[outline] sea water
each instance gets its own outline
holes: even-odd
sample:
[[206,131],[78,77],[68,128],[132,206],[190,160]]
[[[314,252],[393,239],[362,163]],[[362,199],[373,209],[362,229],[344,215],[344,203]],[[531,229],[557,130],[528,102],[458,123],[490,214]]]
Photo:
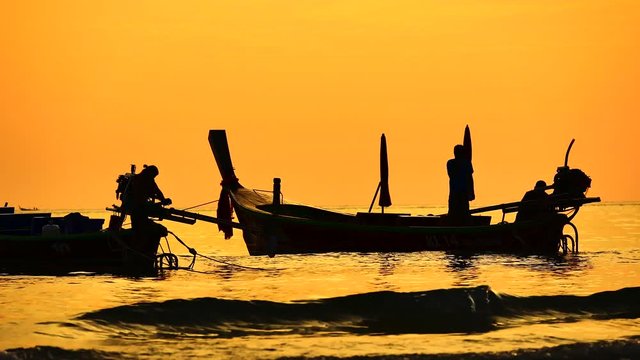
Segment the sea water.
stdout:
[[[206,258],[197,257],[193,270],[167,270],[149,278],[79,272],[63,276],[0,275],[0,359],[63,358],[67,359],[194,358],[268,359],[286,357],[325,357],[420,358],[439,353],[438,358],[540,358],[545,357],[640,358],[640,203],[604,203],[585,206],[573,221],[579,229],[580,253],[563,256],[525,256],[498,254],[455,255],[444,252],[391,253],[337,253],[310,255],[278,255],[273,258],[248,256],[240,231],[226,241],[215,225],[200,222],[193,226],[164,222],[167,227]],[[163,249],[178,254],[181,267],[192,261],[187,249],[170,237]],[[396,212],[419,214],[443,213],[443,207],[395,207]],[[107,218],[109,214],[100,211],[81,211],[88,216]],[[362,209],[338,208],[344,212],[355,212]],[[495,212],[493,222],[501,221],[501,215]],[[63,215],[71,211],[59,210],[56,214]],[[213,216],[214,210],[201,211]]]

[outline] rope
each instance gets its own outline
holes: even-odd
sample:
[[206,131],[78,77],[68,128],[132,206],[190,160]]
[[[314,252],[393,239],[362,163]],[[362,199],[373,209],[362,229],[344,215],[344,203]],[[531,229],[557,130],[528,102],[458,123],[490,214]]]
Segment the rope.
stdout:
[[[168,253],[172,253],[169,242],[167,237],[164,237],[165,241],[167,245],[168,251]],[[164,253],[164,250],[163,251]]]
[[[256,195],[260,195],[259,192],[269,193],[273,194],[273,192],[274,191],[270,190],[252,189],[252,190]],[[283,204],[284,204],[284,195],[281,191],[280,193],[280,203]]]
[[[161,243],[158,244],[162,252],[161,254],[158,254],[154,257],[148,255],[131,247],[122,240],[118,234],[114,232],[111,233],[113,239],[125,250],[130,251],[137,254],[142,257],[154,262],[154,266],[156,270],[162,270],[164,264],[163,260],[167,260],[168,269],[172,270],[177,269],[191,270],[195,262],[195,256],[192,262],[189,267],[178,267],[178,259],[176,255],[170,252],[165,254]],[[165,238],[168,247],[169,245],[166,236]]]
[[[259,270],[263,271],[280,270],[246,266],[228,262],[204,255],[198,253],[195,249],[190,247],[174,233],[170,231],[166,231],[170,234],[175,237],[177,241],[187,248],[189,252],[193,257],[191,264],[187,267],[182,267],[178,266],[178,257],[169,250],[169,253],[165,253],[161,243],[158,245],[163,253],[156,255],[155,259],[127,245],[116,233],[112,233],[112,236],[119,244],[123,248],[133,252],[149,260],[153,260],[157,269],[162,269],[163,260],[167,260],[167,264],[170,270],[178,269],[196,272],[198,273],[209,274],[206,272],[198,271],[193,269],[197,256],[216,262],[249,270]],[[165,240],[167,243],[168,248],[169,246],[168,240],[165,236]]]
[[220,201],[218,200],[213,200],[211,201],[196,205],[182,209],[184,211],[192,209],[206,205],[214,203]]
[[199,256],[209,260],[227,265],[241,268],[251,270],[259,270],[263,271],[278,270],[276,269],[271,269],[255,267],[251,267],[232,263],[227,262],[210,257],[200,254],[198,254]]
[[221,260],[215,258],[200,254],[195,249],[190,247],[181,239],[174,233],[170,231],[167,232],[175,237],[177,241],[187,248],[190,253],[194,255],[194,259],[190,268],[192,268],[195,261],[196,255],[209,260],[227,265],[250,270],[259,270],[263,271],[278,270],[276,269],[270,269],[255,267],[246,266],[232,263]]

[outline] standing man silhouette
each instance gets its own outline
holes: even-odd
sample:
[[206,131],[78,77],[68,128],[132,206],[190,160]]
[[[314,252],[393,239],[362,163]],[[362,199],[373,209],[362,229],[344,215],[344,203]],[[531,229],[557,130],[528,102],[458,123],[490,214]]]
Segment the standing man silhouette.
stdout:
[[449,208],[448,213],[448,217],[451,224],[460,225],[465,224],[469,217],[469,202],[475,198],[473,180],[473,169],[470,158],[470,152],[462,145],[456,145],[454,148],[454,158],[447,161],[447,170],[449,178],[449,197],[448,202]]

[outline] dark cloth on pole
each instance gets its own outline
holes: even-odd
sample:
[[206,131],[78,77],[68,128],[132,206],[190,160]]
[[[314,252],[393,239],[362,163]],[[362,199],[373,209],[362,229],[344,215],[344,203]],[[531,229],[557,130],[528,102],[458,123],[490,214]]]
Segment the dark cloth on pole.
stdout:
[[380,164],[380,189],[379,206],[384,207],[388,207],[392,204],[389,191],[388,176],[389,176],[386,138],[383,133],[381,139]]

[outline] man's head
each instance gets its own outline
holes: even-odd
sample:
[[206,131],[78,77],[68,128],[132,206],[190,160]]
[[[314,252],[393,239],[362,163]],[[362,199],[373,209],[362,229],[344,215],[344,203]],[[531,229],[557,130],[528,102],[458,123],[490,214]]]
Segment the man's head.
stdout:
[[454,156],[456,159],[461,158],[464,156],[464,146],[459,144],[454,146]]
[[154,165],[144,165],[142,170],[141,173],[145,173],[144,174],[153,178],[155,178],[158,174],[159,176],[159,171],[157,167]]
[[538,180],[535,185],[534,189],[536,189],[540,190],[540,189],[544,190],[547,186],[546,182],[542,180]]

